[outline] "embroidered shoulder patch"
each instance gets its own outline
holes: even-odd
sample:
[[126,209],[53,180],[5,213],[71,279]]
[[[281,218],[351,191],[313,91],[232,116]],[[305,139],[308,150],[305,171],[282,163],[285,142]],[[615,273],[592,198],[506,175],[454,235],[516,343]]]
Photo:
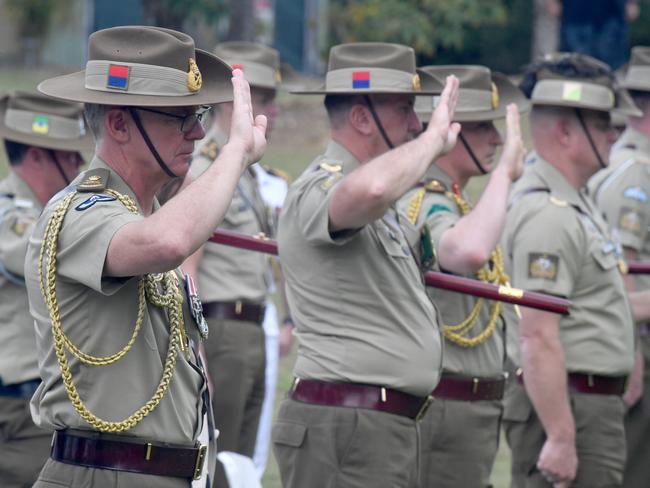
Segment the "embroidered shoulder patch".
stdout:
[[641,231],[643,218],[643,214],[635,209],[627,207],[622,207],[620,213],[618,221],[618,227],[620,230],[624,230],[636,235],[640,235]]
[[644,203],[648,201],[648,196],[645,190],[639,186],[630,186],[625,189],[623,195],[626,198],[638,201]]
[[83,211],[91,207],[98,202],[104,202],[115,201],[117,198],[109,195],[95,194],[84,201],[75,207],[75,210],[79,211]]
[[559,257],[553,254],[539,253],[529,253],[528,258],[528,277],[555,281],[557,278],[559,263]]
[[36,219],[32,217],[18,217],[15,221],[11,227],[12,230],[17,236],[22,237],[29,226],[33,225],[36,221]]

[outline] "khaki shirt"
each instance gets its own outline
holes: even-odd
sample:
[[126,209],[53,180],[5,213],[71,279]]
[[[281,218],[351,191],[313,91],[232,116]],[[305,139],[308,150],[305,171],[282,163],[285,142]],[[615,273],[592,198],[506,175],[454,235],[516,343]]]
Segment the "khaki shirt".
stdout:
[[[82,351],[98,356],[106,356],[120,351],[129,340],[134,330],[138,306],[138,277],[127,279],[104,277],[103,272],[106,255],[112,237],[123,225],[143,219],[142,211],[138,214],[131,213],[120,201],[97,201],[91,204],[94,193],[83,192],[76,195],[66,215],[59,237],[56,286],[63,330]],[[160,380],[170,338],[169,330],[170,324],[165,310],[147,302],[142,327],[130,351],[118,361],[108,366],[84,366],[68,352],[67,355],[80,396],[92,413],[103,419],[113,421],[123,420],[149,401]],[[37,425],[51,429],[93,429],[74,409],[65,390],[59,365],[55,354],[49,314],[39,288],[38,259],[45,227],[52,212],[65,194],[65,190],[49,202],[37,224],[28,248],[25,271],[31,313],[36,323],[37,345],[42,383],[32,399],[32,414]],[[152,441],[191,445],[197,437],[202,427],[202,395],[206,384],[195,355],[190,351],[190,360],[179,352],[169,389],[158,406],[127,434]],[[108,187],[137,201],[133,192],[116,172],[110,171]],[[184,300],[185,329],[189,339],[198,344],[198,330],[186,307],[188,300]],[[109,167],[96,156],[90,165],[90,170]],[[88,172],[84,172],[72,183],[71,188],[84,181]]]
[[[260,303],[264,301],[267,293],[268,285],[267,281],[268,259],[266,255],[215,243],[207,242],[204,247],[203,257],[199,266],[198,277],[199,293],[203,302],[220,301],[233,301],[240,300]],[[238,232],[251,236],[263,233],[270,235],[269,212],[261,197],[254,171],[250,168],[241,177],[229,208],[219,228]],[[194,155],[190,171],[195,178],[201,175],[212,163],[216,157],[216,151],[226,143],[226,137],[214,128],[201,142]]]
[[287,295],[299,340],[295,374],[299,378],[380,385],[417,395],[428,395],[438,382],[441,363],[441,341],[435,308],[426,293],[418,267],[392,209],[382,218],[360,229],[329,234],[329,205],[335,184],[361,164],[345,148],[334,142],[330,142],[325,154],[318,157],[291,187],[280,217],[279,230],[279,249],[285,275]]
[[[650,139],[634,129],[628,127],[612,150],[609,167],[597,173],[588,183],[591,195],[599,209],[605,214],[610,226],[616,230],[623,245],[638,252],[638,261],[650,261]],[[643,289],[650,289],[650,275],[636,275],[636,282]]]
[[[425,193],[416,217],[415,226],[419,229],[427,225],[436,256],[442,235],[462,218],[461,212],[452,198],[448,194],[451,190],[453,181],[444,171],[434,164],[428,169],[422,184],[438,181],[438,185],[432,186]],[[474,347],[464,347],[445,339],[445,352],[443,358],[443,370],[452,373],[476,376],[495,376],[503,373],[504,349],[504,341],[501,329],[502,323],[499,317],[494,333],[484,342]],[[452,326],[462,323],[468,316],[476,304],[477,298],[463,294],[450,292],[428,287],[428,292],[438,308],[444,324]],[[488,323],[490,312],[493,302],[485,301],[473,330],[467,337],[471,338],[482,332]],[[402,221],[407,220],[410,207],[420,189],[420,187],[405,194],[398,203],[398,209],[402,215]],[[439,265],[436,261],[431,269],[440,272]],[[466,195],[462,197],[467,201]]]
[[[560,335],[567,371],[611,375],[622,375],[630,372],[633,362],[633,321],[621,274],[618,268],[620,245],[613,241],[606,223],[585,191],[576,191],[555,167],[538,156],[526,166],[523,174],[513,187],[504,235],[514,287],[565,297],[572,301],[570,315],[560,318]],[[509,351],[516,366],[521,364],[518,349],[513,347]]]
[[34,323],[29,311],[27,293],[24,283],[24,267],[28,241],[41,210],[41,204],[25,181],[11,170],[8,177],[0,182],[0,380],[5,384],[18,383],[39,378],[34,331]]

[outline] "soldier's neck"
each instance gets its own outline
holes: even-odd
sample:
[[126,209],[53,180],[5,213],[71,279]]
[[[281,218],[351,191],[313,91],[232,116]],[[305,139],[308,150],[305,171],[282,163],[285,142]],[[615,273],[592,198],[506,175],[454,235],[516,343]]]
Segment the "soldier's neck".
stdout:
[[628,125],[630,127],[644,135],[650,139],[650,108],[644,112],[644,116],[637,118],[629,118]]

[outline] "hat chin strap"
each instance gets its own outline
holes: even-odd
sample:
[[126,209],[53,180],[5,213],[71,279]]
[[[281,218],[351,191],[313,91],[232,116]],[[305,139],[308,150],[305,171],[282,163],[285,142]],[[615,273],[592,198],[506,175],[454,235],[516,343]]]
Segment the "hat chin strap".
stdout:
[[66,187],[70,185],[71,181],[69,179],[66,175],[58,159],[54,150],[50,149],[46,149],[46,151],[52,160],[54,164],[65,183]]
[[483,175],[488,174],[488,171],[485,169],[476,156],[471,147],[464,137],[461,131],[459,134],[459,139],[467,152],[471,159],[479,170]]
[[162,159],[149,137],[143,125],[139,116],[136,111],[133,107],[128,107],[127,110],[131,115],[136,125],[136,126],[148,148],[163,171],[171,178],[178,178],[178,175],[174,174],[171,170],[165,163]]
[[379,130],[382,137],[389,149],[393,149],[394,145],[388,136],[375,110],[374,105],[369,95],[364,95],[364,98],[374,121]]
[[607,166],[604,162],[593,140],[590,132],[585,122],[580,109],[575,108],[575,112],[578,120],[584,132],[601,168],[606,168]]

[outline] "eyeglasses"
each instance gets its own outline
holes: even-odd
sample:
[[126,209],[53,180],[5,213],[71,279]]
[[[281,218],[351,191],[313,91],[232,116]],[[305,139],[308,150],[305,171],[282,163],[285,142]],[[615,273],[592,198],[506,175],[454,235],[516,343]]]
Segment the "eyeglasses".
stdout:
[[135,107],[137,110],[154,113],[174,118],[181,120],[180,133],[187,134],[193,130],[197,123],[201,123],[205,115],[209,113],[212,107],[204,106],[195,112],[185,115],[181,115],[147,108],[139,107]]

